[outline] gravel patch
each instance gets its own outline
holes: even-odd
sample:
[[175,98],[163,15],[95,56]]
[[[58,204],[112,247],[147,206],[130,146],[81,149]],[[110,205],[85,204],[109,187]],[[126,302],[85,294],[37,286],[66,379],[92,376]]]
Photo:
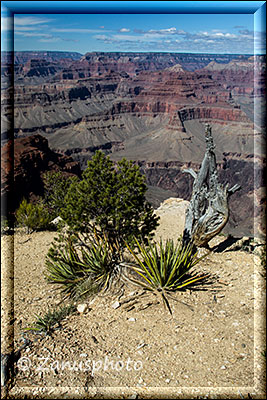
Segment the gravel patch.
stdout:
[[[264,348],[264,333],[265,281],[258,256],[241,251],[210,252],[201,262],[199,268],[216,276],[216,282],[205,290],[177,292],[170,301],[173,314],[169,313],[155,295],[146,293],[137,287],[125,286],[120,294],[111,294],[82,301],[75,312],[62,321],[61,327],[48,336],[37,335],[30,332],[25,336],[32,342],[22,350],[15,369],[14,385],[9,394],[10,398],[76,398],[173,398],[243,398],[265,398],[265,359],[262,355]],[[14,236],[14,349],[18,349],[23,343],[23,331],[36,319],[35,315],[43,315],[60,302],[60,295],[44,279],[45,257],[56,232],[40,232],[27,235],[18,231]],[[175,237],[172,214],[163,213],[161,219],[161,224],[156,237]],[[7,247],[8,237],[2,237],[4,259],[6,263],[10,252]],[[221,243],[225,238],[220,236],[212,240],[211,247]]]

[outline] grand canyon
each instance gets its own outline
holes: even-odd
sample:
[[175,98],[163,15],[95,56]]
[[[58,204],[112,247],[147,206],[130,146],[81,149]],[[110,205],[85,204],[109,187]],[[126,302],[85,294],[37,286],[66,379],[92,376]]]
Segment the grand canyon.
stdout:
[[[241,189],[232,196],[229,201],[230,219],[223,232],[236,236],[258,236],[264,234],[265,192],[264,170],[265,166],[264,100],[265,96],[265,56],[229,54],[149,53],[104,53],[96,52],[83,54],[63,52],[15,52],[2,54],[2,129],[1,133],[2,151],[2,196],[7,196],[11,183],[10,178],[14,179],[15,207],[23,196],[41,195],[41,185],[36,183],[44,170],[56,168],[66,173],[79,174],[97,149],[103,150],[115,162],[124,157],[135,161],[145,175],[148,186],[148,199],[156,207],[167,197],[190,199],[192,189],[192,177],[182,171],[189,167],[198,172],[205,151],[205,122],[211,125],[213,134],[220,181],[241,185]],[[8,162],[11,148],[14,153],[14,171],[13,178],[8,175]],[[23,186],[23,178],[28,184]]]

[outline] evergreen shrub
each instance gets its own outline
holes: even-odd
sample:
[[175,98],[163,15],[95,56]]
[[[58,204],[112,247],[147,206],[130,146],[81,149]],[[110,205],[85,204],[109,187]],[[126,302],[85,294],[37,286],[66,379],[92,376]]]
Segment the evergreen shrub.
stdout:
[[31,233],[34,231],[42,230],[46,229],[50,227],[51,217],[47,209],[41,201],[36,204],[29,202],[24,198],[21,203],[15,214],[16,218],[17,225],[21,227],[26,228],[27,233]]
[[132,162],[125,159],[121,160],[115,166],[108,156],[106,157],[103,152],[97,151],[88,165],[87,169],[82,173],[82,180],[73,182],[69,187],[62,206],[60,215],[67,224],[73,231],[87,233],[96,230],[106,237],[111,242],[118,242],[120,246],[125,247],[124,241],[131,243],[134,237],[145,241],[153,235],[153,231],[158,224],[158,218],[154,214],[152,206],[147,202],[145,196],[147,189],[145,178],[141,173],[139,167]]

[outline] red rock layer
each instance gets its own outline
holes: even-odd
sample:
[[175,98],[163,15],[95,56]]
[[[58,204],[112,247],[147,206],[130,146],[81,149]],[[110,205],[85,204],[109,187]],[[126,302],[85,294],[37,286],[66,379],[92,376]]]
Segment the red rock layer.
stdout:
[[74,161],[71,157],[54,152],[48,146],[48,141],[40,135],[33,135],[23,138],[15,139],[13,144],[10,142],[3,146],[1,157],[1,174],[2,178],[1,193],[1,202],[7,205],[9,211],[14,211],[18,206],[23,197],[33,199],[43,194],[43,187],[42,174],[47,171],[60,171],[67,175],[73,175],[80,176],[81,173],[79,163]]

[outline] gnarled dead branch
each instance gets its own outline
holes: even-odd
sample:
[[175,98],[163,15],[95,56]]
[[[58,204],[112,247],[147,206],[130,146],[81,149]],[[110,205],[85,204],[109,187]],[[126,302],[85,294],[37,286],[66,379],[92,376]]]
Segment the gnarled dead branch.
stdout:
[[207,247],[210,240],[221,231],[228,221],[229,215],[229,211],[228,202],[229,196],[241,188],[240,185],[235,185],[229,189],[229,183],[224,186],[218,181],[217,167],[212,134],[210,125],[206,125],[205,135],[206,139],[206,152],[199,172],[197,173],[191,169],[184,170],[192,175],[194,180],[192,196],[186,213],[185,226],[183,236],[184,243],[192,242],[197,246]]

